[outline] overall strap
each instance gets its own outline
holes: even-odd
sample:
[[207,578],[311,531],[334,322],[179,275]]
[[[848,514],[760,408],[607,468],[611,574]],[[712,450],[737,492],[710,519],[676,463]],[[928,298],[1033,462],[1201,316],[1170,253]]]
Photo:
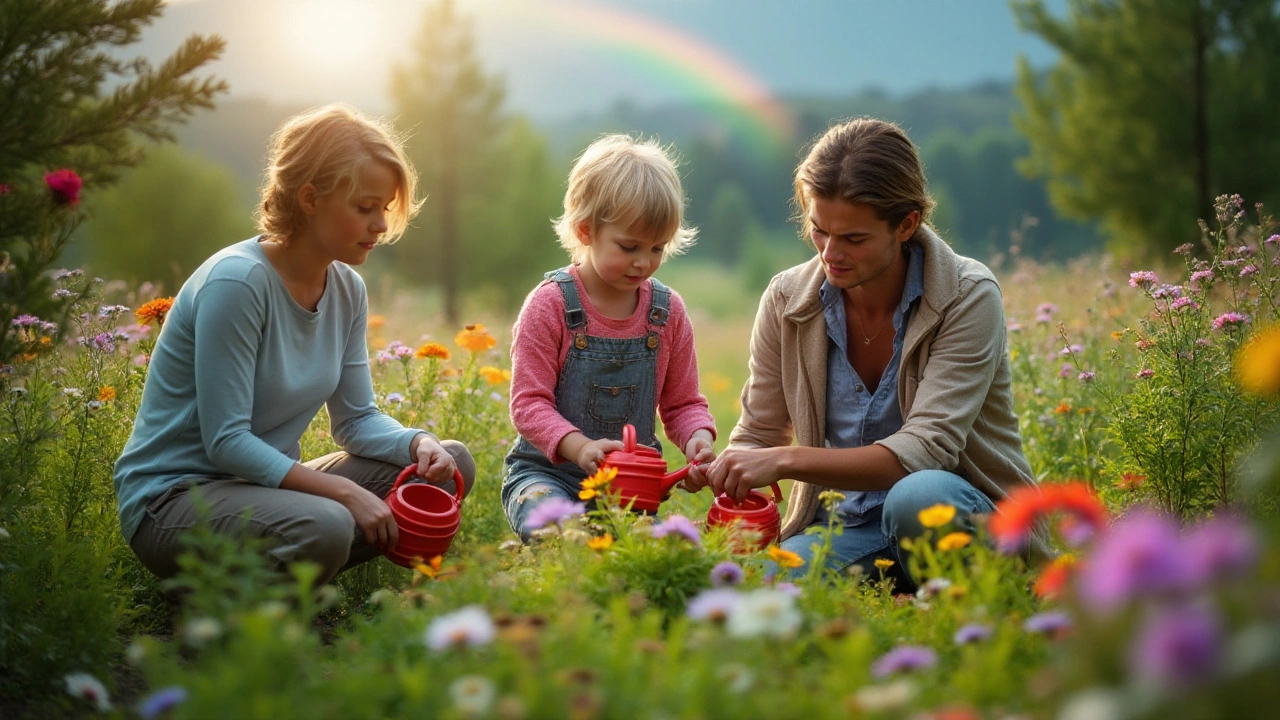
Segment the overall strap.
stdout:
[[669,317],[670,299],[671,290],[655,278],[650,278],[652,290],[651,305],[648,319],[650,324],[661,327],[667,323]]
[[564,310],[566,325],[571,331],[587,326],[587,316],[582,306],[576,285],[567,267],[545,273],[544,278],[556,282],[561,292],[564,302]]

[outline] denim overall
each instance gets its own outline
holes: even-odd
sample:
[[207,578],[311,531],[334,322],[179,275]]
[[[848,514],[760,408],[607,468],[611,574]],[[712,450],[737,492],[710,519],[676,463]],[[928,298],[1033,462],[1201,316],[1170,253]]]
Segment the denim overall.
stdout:
[[[662,332],[669,315],[670,289],[651,277],[652,294],[648,317],[648,332],[642,337],[618,339],[588,335],[587,318],[574,281],[567,268],[546,273],[545,277],[557,284],[564,300],[566,325],[573,338],[557,382],[555,397],[558,412],[589,439],[621,439],[624,424],[634,425],[638,442],[662,451],[656,435],[656,370]],[[572,461],[554,464],[522,436],[518,438],[505,459],[505,478],[500,492],[505,512],[512,529],[527,543],[533,528],[527,528],[529,513],[542,501],[553,496],[577,501],[581,482],[588,474]]]

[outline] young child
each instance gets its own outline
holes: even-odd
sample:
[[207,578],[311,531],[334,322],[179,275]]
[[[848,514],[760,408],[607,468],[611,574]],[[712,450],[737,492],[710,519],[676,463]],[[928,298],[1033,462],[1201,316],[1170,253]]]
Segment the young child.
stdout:
[[560,243],[574,260],[569,267],[552,272],[528,295],[513,330],[511,416],[519,437],[507,457],[501,500],[511,526],[526,543],[530,539],[529,514],[549,497],[577,501],[581,481],[596,470],[607,452],[622,449],[621,435],[624,424],[635,426],[638,441],[659,450],[654,414],[660,414],[667,437],[680,446],[689,462],[707,463],[714,459],[715,425],[704,396],[700,394],[692,327],[680,296],[652,277],[665,258],[681,253],[692,244],[695,232],[683,225],[683,192],[675,165],[658,144],[612,134],[595,141],[579,157],[570,174],[563,215],[555,224]]
[[[319,583],[396,545],[399,530],[384,500],[400,470],[413,463],[421,477],[452,490],[455,467],[469,486],[474,480],[474,461],[464,445],[399,423],[376,408],[366,346],[367,292],[355,269],[378,246],[398,239],[417,208],[414,171],[388,127],[346,106],[330,105],[290,118],[275,134],[261,198],[260,235],[228,246],[203,263],[181,287],[153,352],[133,432],[114,468],[122,533],[145,567],[165,578],[177,573],[182,535],[206,514],[215,531],[268,538],[270,560],[281,567],[303,559],[320,565]],[[343,450],[302,464],[299,440],[322,405],[327,406],[332,437]]]

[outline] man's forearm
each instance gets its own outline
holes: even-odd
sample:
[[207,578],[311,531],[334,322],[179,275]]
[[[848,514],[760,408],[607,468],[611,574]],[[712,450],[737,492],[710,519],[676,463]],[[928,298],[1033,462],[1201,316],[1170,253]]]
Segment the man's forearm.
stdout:
[[875,491],[888,489],[908,474],[894,453],[882,446],[873,444],[854,448],[818,448],[795,446],[775,449],[781,454],[780,467],[783,477],[840,490]]

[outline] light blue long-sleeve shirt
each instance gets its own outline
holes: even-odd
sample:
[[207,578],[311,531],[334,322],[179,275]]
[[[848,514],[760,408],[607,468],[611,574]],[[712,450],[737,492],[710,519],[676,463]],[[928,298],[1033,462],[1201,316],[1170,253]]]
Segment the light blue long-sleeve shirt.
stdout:
[[130,540],[142,521],[147,505],[176,484],[194,484],[213,478],[233,477],[276,488],[300,457],[300,438],[323,404],[327,406],[333,438],[340,447],[353,454],[397,464],[409,465],[412,438],[423,431],[405,428],[376,408],[366,346],[367,294],[362,278],[349,266],[335,261],[327,270],[326,286],[315,312],[303,308],[293,298],[254,237],[221,250],[199,267],[179,291],[156,342],[133,432],[115,466],[114,480],[123,535]]

